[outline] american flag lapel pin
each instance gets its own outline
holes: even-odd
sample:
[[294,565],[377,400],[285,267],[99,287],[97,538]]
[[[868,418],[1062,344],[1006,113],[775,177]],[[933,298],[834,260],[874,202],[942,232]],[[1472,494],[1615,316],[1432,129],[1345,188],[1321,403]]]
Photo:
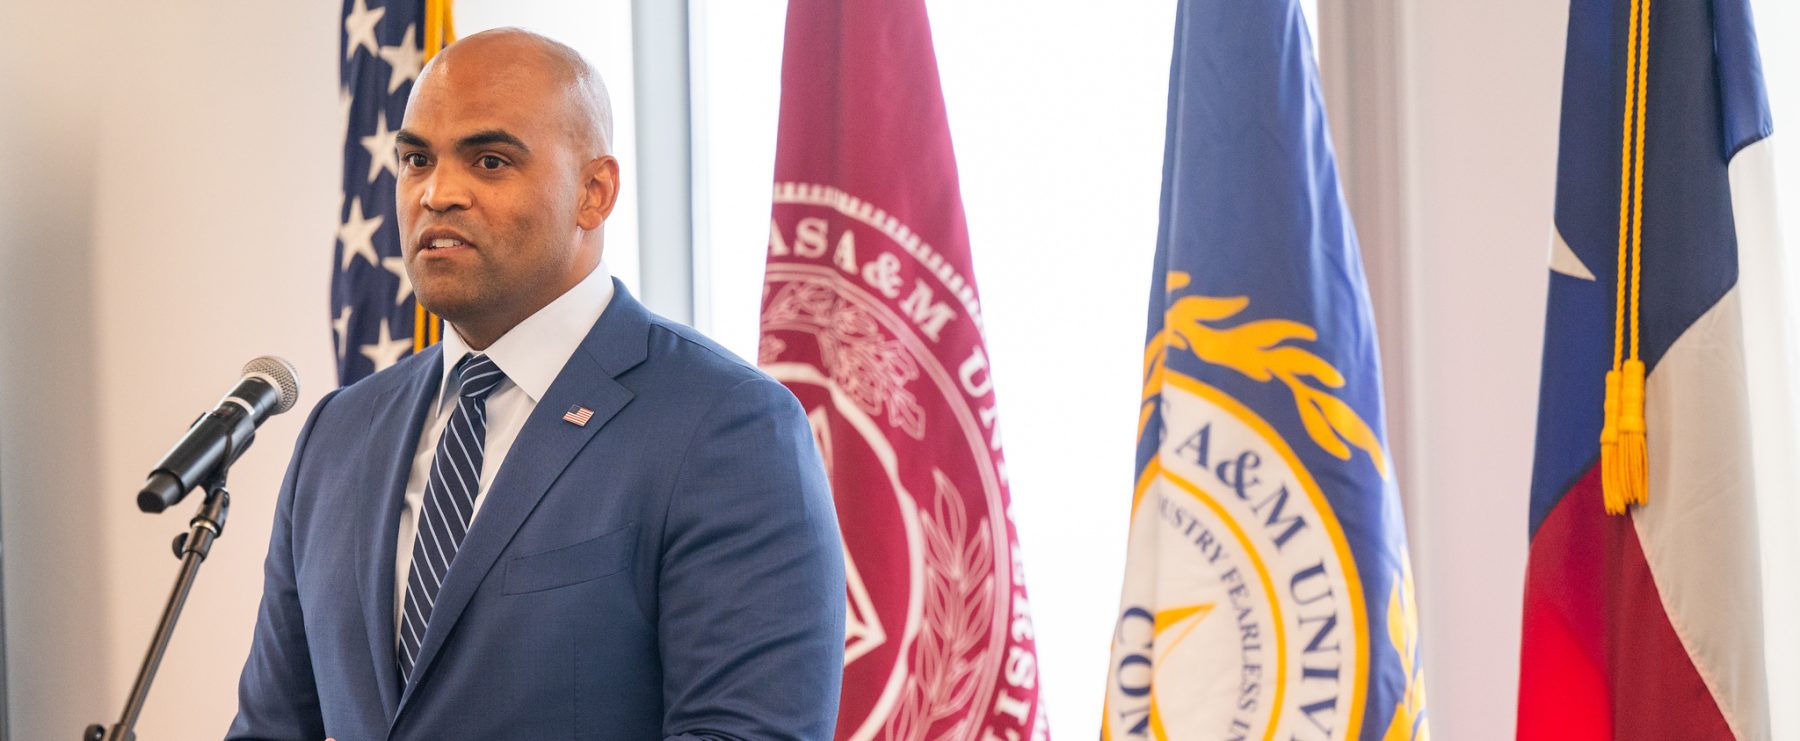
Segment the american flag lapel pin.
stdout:
[[577,426],[584,427],[593,416],[593,411],[585,407],[578,405],[573,405],[562,417],[562,419]]

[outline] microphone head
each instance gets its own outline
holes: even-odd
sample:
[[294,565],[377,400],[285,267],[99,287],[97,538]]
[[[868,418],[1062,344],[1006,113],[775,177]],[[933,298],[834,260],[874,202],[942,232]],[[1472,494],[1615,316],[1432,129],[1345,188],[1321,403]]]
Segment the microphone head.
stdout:
[[256,358],[248,362],[243,369],[244,375],[257,374],[270,379],[279,391],[280,397],[275,408],[270,411],[270,415],[283,413],[291,409],[298,399],[298,389],[297,372],[291,363],[280,357],[269,355]]

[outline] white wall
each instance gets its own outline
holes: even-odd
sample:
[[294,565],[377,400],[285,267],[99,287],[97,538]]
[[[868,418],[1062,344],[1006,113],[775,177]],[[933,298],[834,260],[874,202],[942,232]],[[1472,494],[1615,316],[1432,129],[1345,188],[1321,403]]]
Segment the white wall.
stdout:
[[0,208],[5,208],[0,339],[5,393],[0,402],[0,490],[3,494],[10,724],[16,738],[70,738],[86,723],[115,720],[177,567],[167,545],[196,502],[160,517],[137,513],[132,498],[147,469],[195,415],[215,402],[245,360],[269,351],[294,360],[304,381],[301,408],[264,425],[256,446],[233,471],[234,506],[227,530],[202,572],[139,727],[145,738],[190,738],[221,734],[235,705],[235,674],[247,649],[276,488],[302,416],[332,379],[326,296],[342,124],[336,112],[337,7],[330,3],[262,4],[176,0],[156,3],[9,4],[0,31],[9,94],[8,167],[0,172]]
[[[149,466],[233,381],[242,362],[264,353],[282,354],[298,366],[303,392],[295,410],[267,422],[232,474],[233,508],[226,533],[202,569],[137,731],[146,739],[218,737],[234,714],[236,678],[248,650],[276,491],[299,427],[316,399],[335,384],[327,297],[344,133],[337,95],[338,3],[221,3],[204,0],[95,0],[83,3],[0,3],[0,178],[0,452],[0,523],[4,524],[7,682],[12,738],[71,738],[89,722],[115,722],[178,567],[167,546],[199,501],[192,498],[162,517],[138,513],[133,498]],[[622,153],[632,146],[630,49],[606,46],[630,25],[604,22],[626,5],[616,1],[591,13],[569,42],[586,48],[612,84]],[[635,214],[629,195],[609,236],[609,263],[630,283],[636,279]],[[557,17],[541,10],[496,18],[498,1],[464,0],[463,33],[502,22],[554,27]]]
[[[48,6],[4,4],[0,10],[0,101],[0,159],[14,165],[0,172],[0,344],[0,458],[0,520],[4,523],[5,587],[11,604],[5,616],[7,661],[36,671],[10,674],[7,685],[15,737],[49,736],[31,731],[51,729],[49,714],[29,710],[76,698],[58,711],[62,733],[75,734],[99,706],[77,696],[92,693],[105,665],[107,610],[112,601],[101,583],[105,546],[98,523],[97,473],[77,451],[90,450],[99,442],[88,421],[100,406],[92,399],[96,345],[89,329],[95,315],[89,278],[94,261],[88,216],[97,157],[92,148],[94,101],[56,92],[57,81],[24,75],[30,64],[61,70],[63,79],[92,79],[76,49],[53,47],[14,29],[74,26],[76,13]],[[37,440],[53,440],[73,451],[65,454]]]
[[[1784,234],[1783,271],[1771,281],[1742,278],[1746,299],[1754,300],[1759,286],[1775,286],[1774,303],[1782,306],[1790,320],[1787,329],[1792,340],[1800,299],[1793,287],[1800,286],[1800,256],[1794,253],[1800,231],[1800,62],[1800,48],[1788,41],[1800,28],[1800,7],[1780,0],[1752,0],[1775,130],[1776,207]],[[1800,498],[1792,491],[1771,487],[1760,490],[1758,503],[1764,561],[1764,620],[1772,710],[1772,730],[1774,739],[1800,738],[1800,706],[1782,699],[1800,696],[1800,635],[1788,628],[1800,606],[1800,538]],[[1776,476],[1790,474],[1800,459],[1800,450],[1792,450],[1793,378],[1777,378],[1774,382],[1786,385],[1786,395],[1762,393],[1753,385],[1751,397],[1759,400],[1757,422],[1767,422],[1766,414],[1789,417],[1787,425],[1774,424],[1776,435],[1766,435],[1771,426],[1760,427],[1757,452],[1759,474],[1770,474],[1764,453],[1768,437],[1788,436],[1787,471],[1775,469]],[[1761,369],[1766,373],[1793,372],[1793,347],[1789,346],[1785,364],[1768,356],[1777,355],[1764,348],[1763,358],[1773,359]]]
[[1434,736],[1453,739],[1505,739],[1513,736],[1530,475],[1535,425],[1567,3],[1550,1],[1499,4],[1459,0],[1400,4],[1400,120],[1403,281],[1399,286],[1403,327],[1383,326],[1384,341],[1405,341],[1407,386],[1388,389],[1390,414],[1405,414],[1410,446],[1401,452],[1415,477],[1407,494]]

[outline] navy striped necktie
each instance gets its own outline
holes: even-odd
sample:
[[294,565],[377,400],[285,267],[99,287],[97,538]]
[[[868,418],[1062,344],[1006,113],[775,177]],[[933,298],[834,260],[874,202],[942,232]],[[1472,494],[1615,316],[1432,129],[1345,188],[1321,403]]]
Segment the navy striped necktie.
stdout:
[[402,686],[409,682],[438,593],[471,522],[483,464],[486,425],[485,400],[506,378],[493,361],[483,354],[473,354],[461,362],[459,400],[438,440],[421,512],[417,515],[417,528],[399,632],[398,661]]

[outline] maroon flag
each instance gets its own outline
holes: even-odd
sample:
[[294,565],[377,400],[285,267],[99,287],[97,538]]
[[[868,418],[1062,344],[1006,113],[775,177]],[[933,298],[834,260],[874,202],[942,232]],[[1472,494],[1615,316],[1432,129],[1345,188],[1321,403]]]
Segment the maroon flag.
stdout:
[[789,3],[771,229],[761,324],[760,364],[795,393],[807,410],[832,483],[844,542],[848,581],[845,677],[837,739],[1047,739],[1039,703],[1034,641],[1015,530],[1010,522],[1005,468],[956,169],[923,0],[844,4],[835,0],[793,0]]

